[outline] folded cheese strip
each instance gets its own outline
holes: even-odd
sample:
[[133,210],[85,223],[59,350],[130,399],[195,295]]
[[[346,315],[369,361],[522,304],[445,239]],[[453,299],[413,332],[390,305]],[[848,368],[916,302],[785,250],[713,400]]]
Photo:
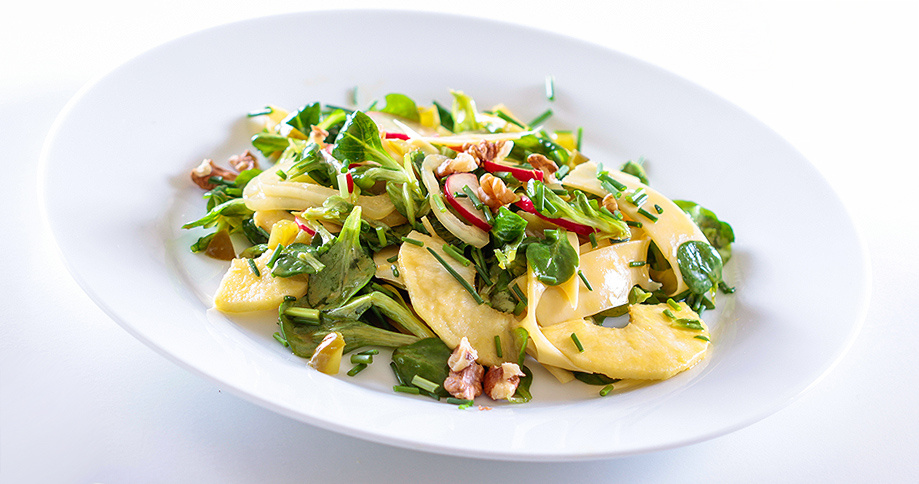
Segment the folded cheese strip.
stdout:
[[[668,378],[691,367],[703,358],[709,345],[708,340],[695,338],[700,335],[707,336],[708,330],[704,323],[685,303],[680,303],[680,310],[672,312],[675,317],[699,321],[703,330],[684,329],[674,324],[674,320],[663,313],[669,308],[668,304],[648,305],[637,304],[629,306],[630,323],[622,328],[603,327],[584,320],[574,320],[542,328],[542,335],[571,363],[584,371],[603,374],[611,378],[650,380],[659,380]],[[571,334],[576,335],[584,350],[579,350]]]
[[[464,266],[443,251],[444,240],[412,231],[407,237],[423,242],[424,247],[405,242],[399,250],[398,265],[401,277],[408,292],[415,312],[450,348],[455,348],[465,336],[478,354],[480,363],[486,365],[498,365],[505,361],[513,361],[515,353],[512,331],[516,321],[515,315],[496,310],[485,304],[478,304],[466,290],[427,249],[432,249],[465,280],[474,286],[475,270],[473,266]],[[503,357],[498,357],[495,340],[495,335],[500,337]]]
[[[632,220],[642,222],[644,230],[661,251],[673,269],[673,277],[663,278],[664,290],[671,295],[680,293],[688,289],[678,268],[677,249],[684,243],[691,240],[707,241],[704,235],[688,215],[684,212],[670,199],[639,181],[636,177],[616,170],[610,170],[608,175],[627,187],[626,194],[643,187],[649,199],[641,206],[659,219],[655,223],[640,213],[639,208],[621,198],[618,204],[620,211]],[[575,167],[562,181],[564,185],[603,197],[608,193],[597,178],[597,165],[591,160]],[[661,208],[661,213],[656,212],[655,204]]]
[[580,270],[591,285],[591,290],[578,278],[579,290],[575,308],[571,306],[569,296],[557,286],[547,288],[539,301],[536,312],[536,318],[540,325],[548,326],[575,319],[581,319],[627,303],[630,290],[635,285],[639,285],[648,291],[657,289],[659,285],[649,279],[648,264],[630,268],[629,262],[645,261],[650,239],[639,239],[598,248],[580,256]]

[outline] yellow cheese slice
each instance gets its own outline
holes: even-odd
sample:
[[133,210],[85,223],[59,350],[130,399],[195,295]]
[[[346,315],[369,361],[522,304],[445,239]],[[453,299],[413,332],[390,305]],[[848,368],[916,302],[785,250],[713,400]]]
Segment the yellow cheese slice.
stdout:
[[528,352],[542,364],[556,367],[567,370],[578,371],[585,371],[575,364],[548,340],[537,322],[536,311],[542,296],[547,289],[546,285],[538,281],[533,272],[532,267],[528,265],[527,278],[527,309],[524,317],[517,325],[527,330],[532,345],[528,347]]
[[[423,242],[423,247],[404,242],[399,251],[398,263],[403,281],[415,311],[422,320],[451,348],[455,348],[463,337],[467,338],[472,347],[476,349],[481,364],[494,366],[506,361],[513,361],[515,350],[511,330],[515,327],[516,317],[512,314],[497,311],[486,304],[478,304],[466,290],[427,249],[431,248],[465,280],[474,286],[475,270],[473,266],[464,266],[443,251],[444,241],[413,231],[407,237]],[[494,336],[499,336],[502,348],[502,357],[498,357]]]
[[605,246],[581,255],[581,272],[590,283],[592,290],[588,290],[586,285],[578,277],[579,288],[578,305],[573,308],[568,304],[569,298],[558,286],[547,288],[537,306],[536,319],[541,326],[549,326],[571,320],[578,320],[627,303],[630,290],[636,284],[648,290],[655,290],[659,285],[651,281],[647,264],[637,267],[630,267],[629,262],[646,260],[650,239],[641,239]]
[[271,276],[271,268],[265,267],[274,252],[268,251],[253,261],[261,274],[257,277],[252,271],[247,260],[238,258],[231,261],[230,267],[224,276],[214,297],[214,307],[220,311],[234,313],[276,309],[282,303],[285,296],[302,297],[307,292],[308,276],[304,275],[299,275],[287,278]]
[[[622,328],[603,327],[584,320],[575,320],[543,328],[544,337],[574,364],[588,372],[600,373],[612,378],[651,380],[659,380],[668,378],[691,367],[703,358],[710,342],[695,337],[701,335],[708,336],[708,330],[704,323],[685,303],[680,303],[680,309],[672,312],[676,318],[685,318],[699,320],[703,327],[701,331],[684,329],[672,326],[672,320],[662,312],[670,307],[666,304],[652,305],[633,305],[629,307],[630,323]],[[571,334],[575,334],[584,350],[580,352]]]

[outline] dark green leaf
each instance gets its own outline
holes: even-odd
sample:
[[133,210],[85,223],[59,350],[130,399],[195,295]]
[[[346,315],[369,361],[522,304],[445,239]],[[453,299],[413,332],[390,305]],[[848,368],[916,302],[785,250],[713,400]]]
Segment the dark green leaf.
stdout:
[[700,241],[688,241],[679,246],[677,253],[677,259],[683,279],[693,294],[702,294],[716,287],[722,280],[722,274],[723,262],[718,252],[710,244]]
[[449,369],[447,361],[453,352],[445,343],[438,338],[425,338],[411,344],[397,348],[393,351],[392,358],[396,370],[401,380],[409,383],[416,375],[439,385],[436,394],[443,397],[449,396],[448,392],[443,389],[443,384],[449,374]]
[[318,124],[320,120],[321,108],[320,103],[313,103],[301,107],[297,112],[291,113],[281,122],[289,125],[305,135],[309,135],[311,131],[311,126]]
[[572,278],[579,263],[578,251],[570,245],[564,231],[558,230],[546,230],[546,237],[544,241],[528,244],[526,251],[526,256],[528,263],[533,269],[535,276],[542,282],[548,285],[558,285]]
[[351,298],[354,294],[368,283],[375,273],[376,267],[371,257],[360,244],[361,210],[358,205],[348,216],[340,233],[329,245],[328,249],[319,256],[319,260],[326,268],[311,277],[307,297],[311,307],[338,307]]

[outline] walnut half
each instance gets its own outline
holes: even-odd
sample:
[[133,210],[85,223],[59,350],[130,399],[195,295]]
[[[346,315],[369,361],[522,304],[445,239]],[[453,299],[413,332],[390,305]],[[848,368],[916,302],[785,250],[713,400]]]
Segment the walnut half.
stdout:
[[516,363],[504,363],[500,366],[495,366],[490,368],[485,376],[483,388],[485,393],[494,400],[504,400],[513,396],[520,382],[520,377],[525,376]]
[[217,186],[209,181],[211,177],[221,177],[228,181],[235,180],[237,174],[225,168],[220,167],[214,164],[213,160],[209,159],[204,159],[196,168],[191,171],[191,178],[194,183],[203,189],[210,190]]
[[448,360],[448,365],[450,369],[449,375],[444,382],[444,389],[456,398],[471,400],[482,393],[482,383],[485,369],[479,364],[475,362],[477,358],[477,352],[469,343],[467,338],[463,337],[461,341]]

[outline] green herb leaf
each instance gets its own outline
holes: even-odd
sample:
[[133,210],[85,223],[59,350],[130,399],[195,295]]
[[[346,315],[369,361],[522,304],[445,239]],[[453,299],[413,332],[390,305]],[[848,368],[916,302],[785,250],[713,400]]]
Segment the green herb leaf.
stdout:
[[405,95],[396,93],[392,93],[385,96],[386,105],[378,111],[399,116],[414,121],[420,121],[416,103],[412,99]]
[[725,263],[731,258],[731,245],[735,239],[732,227],[727,223],[719,220],[717,216],[711,211],[691,201],[679,200],[673,200],[682,210],[688,214],[693,221],[700,229],[706,237],[710,244],[717,249],[723,262]]
[[717,287],[722,280],[723,263],[720,255],[710,244],[700,241],[688,241],[679,246],[677,253],[677,258],[680,271],[684,280],[692,293],[697,294],[703,294]]
[[528,244],[526,251],[526,257],[536,276],[540,281],[548,285],[558,285],[573,277],[579,262],[578,251],[571,246],[564,231],[558,230],[548,230],[544,241]]
[[325,265],[324,269],[311,277],[307,295],[309,303],[312,307],[337,307],[350,299],[354,294],[368,283],[375,273],[376,267],[371,257],[360,244],[361,224],[361,208],[357,205],[346,219],[341,232],[330,244],[328,250],[319,256],[319,261]]

